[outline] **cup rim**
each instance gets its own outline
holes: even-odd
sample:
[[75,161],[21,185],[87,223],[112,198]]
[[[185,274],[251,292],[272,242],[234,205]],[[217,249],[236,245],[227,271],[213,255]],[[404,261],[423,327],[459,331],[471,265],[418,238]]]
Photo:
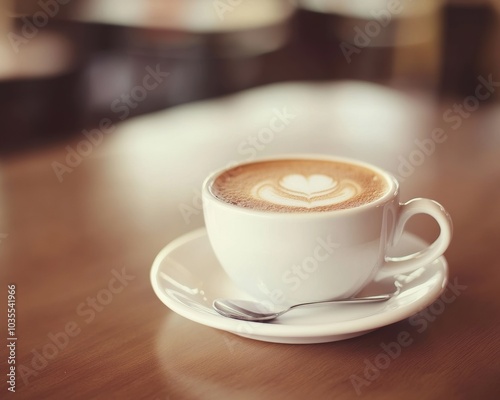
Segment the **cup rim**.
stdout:
[[[399,183],[393,175],[377,166],[357,159],[347,157],[324,154],[290,153],[258,158],[235,163],[216,170],[209,174],[203,183],[202,189],[203,197],[206,197],[215,202],[220,206],[229,210],[251,215],[267,216],[275,218],[281,216],[288,218],[314,218],[335,215],[344,215],[357,213],[361,211],[378,207],[397,197],[399,193]],[[386,192],[379,198],[369,203],[350,208],[319,211],[283,212],[254,209],[239,206],[234,204],[228,203],[214,195],[210,189],[211,184],[220,175],[227,171],[237,167],[262,162],[285,159],[308,159],[343,162],[353,164],[373,170],[384,178],[389,186]]]

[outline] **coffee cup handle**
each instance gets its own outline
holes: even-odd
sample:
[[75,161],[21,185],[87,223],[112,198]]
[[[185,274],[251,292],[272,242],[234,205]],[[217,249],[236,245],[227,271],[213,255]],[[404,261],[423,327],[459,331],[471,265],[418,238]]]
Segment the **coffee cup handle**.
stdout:
[[436,240],[426,248],[413,254],[397,257],[385,256],[385,263],[380,269],[377,274],[376,279],[382,279],[388,276],[393,276],[399,274],[407,274],[418,268],[426,265],[432,262],[441,256],[445,251],[450,243],[453,231],[453,224],[450,216],[443,206],[433,200],[422,198],[416,198],[404,203],[400,204],[398,215],[395,226],[392,242],[393,247],[401,238],[407,221],[412,217],[418,214],[427,214],[434,218],[440,227],[440,233]]

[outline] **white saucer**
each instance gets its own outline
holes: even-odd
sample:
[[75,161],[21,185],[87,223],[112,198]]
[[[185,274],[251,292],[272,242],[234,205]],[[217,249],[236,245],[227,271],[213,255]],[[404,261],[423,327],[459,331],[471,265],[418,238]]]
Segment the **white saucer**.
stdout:
[[[209,243],[205,229],[202,228],[180,237],[169,244],[159,253],[153,264],[150,277],[154,291],[161,301],[176,313],[195,322],[257,340],[281,343],[320,343],[346,339],[358,336],[409,317],[431,304],[443,291],[447,283],[448,269],[445,258],[441,257],[432,263],[421,267],[409,275],[399,275],[385,281],[371,283],[363,290],[363,294],[385,293],[394,291],[394,281],[399,288],[399,293],[385,303],[318,306],[294,310],[269,323],[248,322],[226,318],[220,315],[212,309],[212,301],[217,297],[240,298],[250,298],[233,285],[217,261]],[[411,234],[405,233],[397,247],[390,254],[394,256],[403,255],[417,251],[426,246],[426,242]]]

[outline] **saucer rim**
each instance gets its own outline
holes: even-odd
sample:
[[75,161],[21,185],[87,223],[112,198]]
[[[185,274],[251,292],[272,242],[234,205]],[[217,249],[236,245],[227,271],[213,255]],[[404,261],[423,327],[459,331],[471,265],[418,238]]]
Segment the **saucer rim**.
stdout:
[[[424,267],[435,263],[441,269],[435,273],[443,273],[443,278],[439,284],[434,285],[429,292],[417,300],[396,309],[377,314],[367,316],[354,320],[327,323],[318,325],[289,325],[278,320],[268,323],[245,321],[232,319],[219,315],[216,311],[212,313],[196,310],[171,298],[161,289],[157,279],[159,268],[163,259],[174,250],[196,239],[204,237],[208,240],[205,226],[184,234],[171,241],[158,253],[153,262],[150,273],[150,280],[156,296],[170,309],[176,313],[188,319],[206,326],[231,332],[238,335],[258,339],[262,337],[271,337],[276,338],[281,337],[289,339],[298,338],[332,337],[353,334],[358,332],[371,331],[400,321],[411,316],[433,303],[445,290],[448,280],[448,264],[443,254],[431,263],[424,263]],[[405,231],[404,237],[423,245],[429,244],[416,235]],[[243,326],[250,327],[250,331],[242,330]],[[397,299],[397,294],[394,299],[387,300],[392,301]]]

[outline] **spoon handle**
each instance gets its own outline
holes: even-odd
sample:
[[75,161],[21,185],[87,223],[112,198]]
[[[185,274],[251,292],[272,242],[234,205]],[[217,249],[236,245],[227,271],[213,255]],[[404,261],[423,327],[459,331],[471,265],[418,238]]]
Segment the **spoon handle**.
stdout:
[[301,306],[313,305],[318,304],[341,303],[358,303],[375,302],[379,302],[386,301],[393,296],[390,294],[384,294],[382,295],[378,295],[363,297],[356,298],[356,297],[344,299],[340,299],[327,301],[320,301],[304,303],[293,305],[289,309]]

